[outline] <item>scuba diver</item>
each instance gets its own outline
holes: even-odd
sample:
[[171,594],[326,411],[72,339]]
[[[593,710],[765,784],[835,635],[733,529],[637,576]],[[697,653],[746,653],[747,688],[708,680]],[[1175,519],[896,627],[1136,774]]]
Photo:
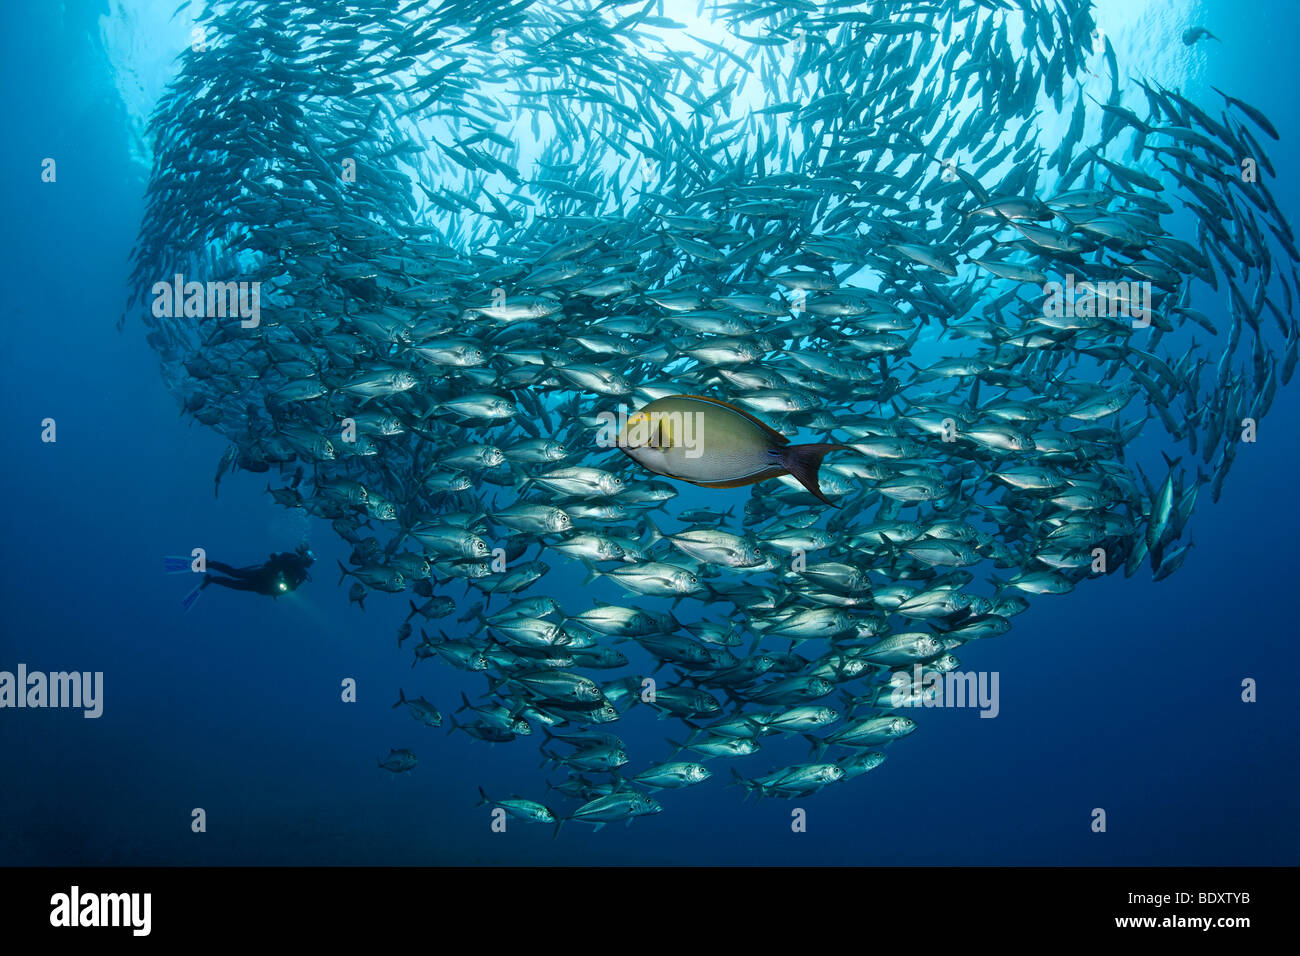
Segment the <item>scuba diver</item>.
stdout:
[[[183,606],[187,612],[205,587],[214,584],[235,590],[250,591],[275,597],[294,591],[311,577],[307,570],[316,558],[307,545],[301,544],[292,552],[272,554],[264,565],[239,568],[217,561],[206,561],[208,572],[204,574],[202,582],[184,599]],[[165,564],[166,573],[192,572],[191,559],[187,557],[166,557]],[[212,571],[220,572],[222,576],[214,575]]]

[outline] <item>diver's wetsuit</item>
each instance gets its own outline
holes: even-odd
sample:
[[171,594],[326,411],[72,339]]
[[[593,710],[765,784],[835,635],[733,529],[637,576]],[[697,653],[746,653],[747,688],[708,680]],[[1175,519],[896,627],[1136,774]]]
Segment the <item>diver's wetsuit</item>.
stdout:
[[276,596],[291,592],[308,579],[307,569],[311,562],[300,553],[287,552],[272,555],[264,565],[245,568],[238,568],[216,561],[207,561],[208,568],[222,573],[228,577],[220,577],[207,573],[201,587],[215,584],[235,590],[251,591],[265,595]]

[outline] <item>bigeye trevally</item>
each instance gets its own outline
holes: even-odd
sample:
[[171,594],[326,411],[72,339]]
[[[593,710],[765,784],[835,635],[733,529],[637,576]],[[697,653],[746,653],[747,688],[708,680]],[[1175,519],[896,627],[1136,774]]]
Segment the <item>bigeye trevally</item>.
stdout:
[[825,454],[845,446],[834,444],[790,445],[789,439],[749,413],[720,400],[694,395],[675,395],[657,399],[629,416],[617,437],[618,448],[650,472],[711,488],[735,488],[789,473],[822,502],[835,506],[819,489],[818,473]]

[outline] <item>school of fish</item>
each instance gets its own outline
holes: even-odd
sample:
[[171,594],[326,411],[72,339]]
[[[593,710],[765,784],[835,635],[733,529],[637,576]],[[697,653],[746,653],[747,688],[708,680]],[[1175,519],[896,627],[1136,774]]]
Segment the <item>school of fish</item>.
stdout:
[[[454,714],[400,688],[396,700],[417,722],[520,748],[539,742],[551,775],[532,797],[480,794],[521,821],[600,825],[660,812],[663,792],[721,778],[761,797],[801,797],[870,772],[917,723],[897,703],[925,694],[915,675],[956,670],[962,644],[1006,633],[1031,596],[1060,594],[1105,573],[1172,575],[1189,555],[1189,518],[1205,485],[1215,500],[1297,362],[1295,234],[1270,193],[1272,123],[1228,92],[1200,104],[1120,63],[1085,0],[707,1],[697,27],[672,21],[659,1],[211,0],[150,123],[154,164],[134,264],[132,303],[184,412],[230,440],[216,474],[261,473],[277,503],[327,521],[354,549],[341,574],[358,606],[375,590],[408,598],[397,641],[414,652],[412,684],[434,660],[466,672]],[[173,277],[259,285],[259,321],[158,304],[150,290]],[[655,713],[667,720],[665,752],[631,754],[617,728]],[[611,604],[545,582],[560,561],[627,596]],[[765,768],[760,750],[776,734],[807,738],[805,762]],[[651,405],[685,415],[629,444],[627,422]],[[703,409],[702,462],[688,463],[692,409]],[[412,769],[417,755],[401,748],[379,762],[395,774]],[[707,457],[721,430],[730,443],[726,462]]]

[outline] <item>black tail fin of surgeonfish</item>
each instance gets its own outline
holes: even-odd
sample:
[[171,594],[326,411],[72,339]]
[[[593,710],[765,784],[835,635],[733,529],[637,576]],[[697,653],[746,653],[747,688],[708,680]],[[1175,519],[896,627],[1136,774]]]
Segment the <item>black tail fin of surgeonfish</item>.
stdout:
[[792,445],[779,448],[781,465],[813,495],[831,507],[838,507],[822,493],[819,486],[818,475],[824,457],[832,451],[845,448],[847,446],[831,443]]

